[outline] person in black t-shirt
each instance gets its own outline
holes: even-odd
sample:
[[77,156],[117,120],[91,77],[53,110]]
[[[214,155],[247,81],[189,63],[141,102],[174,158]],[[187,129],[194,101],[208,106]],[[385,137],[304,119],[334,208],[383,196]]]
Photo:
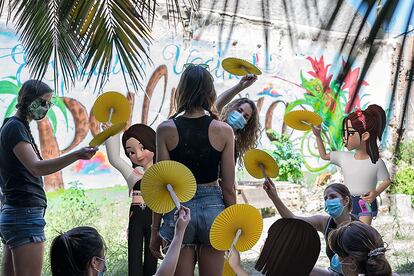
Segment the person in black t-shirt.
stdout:
[[97,148],[86,147],[55,159],[43,160],[31,133],[29,125],[30,121],[43,119],[52,105],[51,101],[53,94],[52,89],[41,81],[35,80],[29,80],[24,83],[18,94],[17,112],[14,116],[6,119],[0,129],[0,182],[3,195],[0,216],[0,234],[3,244],[2,275],[41,275],[45,237],[44,230],[45,223],[44,216],[47,202],[43,184],[42,176],[54,173],[80,159],[89,159],[96,153]]

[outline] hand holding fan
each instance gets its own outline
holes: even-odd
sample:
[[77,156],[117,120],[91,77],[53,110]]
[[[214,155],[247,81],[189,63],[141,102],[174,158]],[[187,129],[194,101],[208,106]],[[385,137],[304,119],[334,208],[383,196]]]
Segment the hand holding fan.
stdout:
[[179,210],[181,203],[179,202],[185,202],[191,200],[195,194],[196,190],[196,182],[194,177],[190,170],[184,165],[178,162],[170,160],[164,160],[153,165],[145,172],[141,182],[141,188],[142,194],[146,203],[154,212],[162,214],[171,211],[175,207]]

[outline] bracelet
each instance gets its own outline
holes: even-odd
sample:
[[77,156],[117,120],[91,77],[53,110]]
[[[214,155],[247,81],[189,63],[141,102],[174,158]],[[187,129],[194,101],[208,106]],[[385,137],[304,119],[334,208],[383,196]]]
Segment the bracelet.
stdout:
[[156,227],[152,225],[151,224],[151,229],[155,230],[159,230],[161,228],[159,227],[160,226]]

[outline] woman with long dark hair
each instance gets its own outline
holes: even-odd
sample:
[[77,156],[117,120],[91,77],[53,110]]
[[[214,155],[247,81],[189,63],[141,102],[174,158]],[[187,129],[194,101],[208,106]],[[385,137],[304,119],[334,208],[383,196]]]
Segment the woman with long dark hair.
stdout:
[[[349,152],[339,151],[333,151],[327,154],[320,133],[320,127],[313,127],[313,131],[316,137],[320,157],[325,160],[330,160],[332,164],[339,166],[342,170],[344,178],[344,183],[348,188],[352,194],[353,208],[352,213],[365,223],[371,224],[372,218],[376,216],[378,211],[377,202],[376,198],[389,186],[391,182],[389,173],[385,165],[384,161],[380,158],[377,140],[381,140],[386,124],[386,116],[385,112],[380,106],[373,104],[365,110],[358,109],[354,112],[350,113],[343,121],[343,137],[345,145]],[[355,153],[350,151],[355,150]],[[377,186],[380,181],[381,183]]]
[[[176,91],[175,99],[176,113],[168,120],[160,124],[157,129],[157,161],[166,160],[175,160],[187,166],[195,177],[197,184],[197,190],[193,199],[183,204],[191,210],[192,217],[185,234],[175,275],[185,276],[194,274],[195,263],[198,262],[200,275],[221,275],[224,263],[224,252],[215,250],[210,243],[209,234],[211,226],[215,218],[225,207],[236,203],[236,196],[234,188],[234,172],[235,168],[234,155],[234,138],[232,129],[229,125],[218,120],[214,110],[216,95],[211,74],[203,66],[190,65],[185,70],[182,75]],[[174,227],[174,210],[164,215],[154,213],[151,240],[151,249],[155,256],[161,257],[160,250],[162,239],[167,248],[173,237]],[[219,173],[221,177],[220,185],[218,182]],[[161,226],[161,216],[164,220]]]
[[[149,247],[151,232],[152,212],[146,205],[140,191],[140,185],[143,174],[155,162],[156,144],[156,136],[155,131],[148,126],[141,124],[134,124],[125,131],[122,136],[122,145],[126,156],[130,159],[132,166],[120,158],[120,139],[119,134],[108,139],[105,143],[108,157],[110,164],[116,168],[123,176],[127,183],[132,199],[129,216],[128,233],[128,275],[133,276],[139,276],[152,275],[156,272],[157,260],[151,253]],[[104,128],[109,127],[109,124],[105,124]]]
[[106,272],[105,244],[103,239],[97,231],[97,230],[91,227],[84,226],[74,228],[55,237],[51,244],[50,253],[50,260],[52,275],[55,276],[97,276],[102,275]]
[[235,142],[235,161],[241,163],[243,154],[249,149],[257,147],[260,137],[259,117],[258,110],[255,103],[248,98],[244,97],[232,100],[235,96],[245,89],[253,84],[257,80],[257,76],[249,74],[241,78],[237,85],[222,93],[218,98],[216,102],[216,106],[219,113],[220,120],[229,124],[232,128],[234,132]]
[[80,159],[89,159],[96,153],[97,148],[85,147],[63,156],[44,161],[33,138],[29,124],[33,120],[40,120],[44,118],[52,105],[51,100],[54,93],[49,86],[39,80],[28,80],[23,85],[18,94],[17,112],[11,118],[6,118],[0,130],[0,183],[3,194],[0,218],[0,233],[3,245],[2,275],[41,275],[42,267],[45,236],[44,231],[45,222],[44,218],[47,202],[42,176],[54,173]]

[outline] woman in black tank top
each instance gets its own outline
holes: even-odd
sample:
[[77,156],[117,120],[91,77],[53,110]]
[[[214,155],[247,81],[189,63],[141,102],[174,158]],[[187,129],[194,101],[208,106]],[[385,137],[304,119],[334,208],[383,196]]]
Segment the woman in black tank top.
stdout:
[[[274,183],[270,179],[266,179],[263,186],[269,197],[273,202],[279,213],[284,218],[294,218],[301,219],[309,223],[318,231],[323,233],[327,245],[326,248],[326,253],[329,259],[331,260],[335,253],[329,248],[327,240],[329,232],[338,227],[342,223],[351,221],[357,219],[351,215],[352,209],[352,204],[351,195],[348,189],[345,185],[338,183],[334,183],[327,186],[324,191],[325,210],[328,214],[327,216],[321,215],[317,215],[306,217],[299,217],[293,214],[284,204],[277,193]],[[325,270],[314,268],[313,272],[323,274],[328,272]]]
[[[204,67],[192,65],[185,69],[178,86],[175,97],[175,107],[177,111],[171,119],[160,124],[157,129],[157,161],[166,160],[175,160],[187,166],[193,173],[197,182],[197,190],[194,198],[183,204],[191,210],[191,220],[186,230],[175,274],[181,276],[194,275],[194,269],[196,261],[198,262],[200,276],[209,275],[222,275],[224,260],[224,252],[215,250],[210,244],[209,235],[211,225],[216,217],[225,207],[236,203],[236,196],[234,188],[234,135],[230,126],[223,122],[216,120],[217,117],[213,111],[216,95],[211,74]],[[162,215],[154,213],[150,248],[155,255],[160,257],[160,246],[163,240],[164,248],[168,246],[174,235],[174,211]],[[219,171],[222,179],[219,186],[218,181]],[[161,215],[164,221],[161,225]]]

